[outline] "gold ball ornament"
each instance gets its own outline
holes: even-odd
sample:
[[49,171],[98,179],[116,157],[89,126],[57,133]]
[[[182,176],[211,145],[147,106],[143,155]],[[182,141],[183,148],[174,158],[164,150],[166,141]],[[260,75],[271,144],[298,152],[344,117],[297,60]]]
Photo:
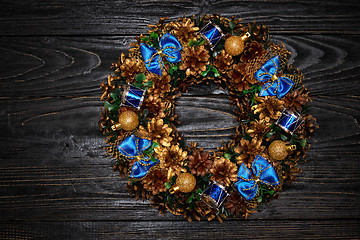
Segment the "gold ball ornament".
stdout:
[[268,148],[268,152],[271,158],[272,158],[275,160],[283,160],[287,157],[290,152],[296,149],[296,146],[294,145],[286,145],[286,143],[280,140],[275,140],[270,144]]
[[245,47],[245,42],[250,36],[251,35],[247,32],[245,35],[241,36],[232,36],[226,39],[225,44],[225,51],[232,56],[237,56],[241,54],[244,51]]
[[137,113],[134,113],[136,112],[129,110],[125,110],[127,111],[122,112],[119,117],[118,123],[112,126],[112,130],[115,130],[122,129],[126,131],[131,131],[137,128],[139,124],[139,121]]
[[172,194],[178,191],[180,191],[184,193],[188,193],[192,191],[195,188],[196,184],[196,180],[194,176],[192,174],[188,173],[181,173],[177,178],[175,185],[170,189],[170,193]]

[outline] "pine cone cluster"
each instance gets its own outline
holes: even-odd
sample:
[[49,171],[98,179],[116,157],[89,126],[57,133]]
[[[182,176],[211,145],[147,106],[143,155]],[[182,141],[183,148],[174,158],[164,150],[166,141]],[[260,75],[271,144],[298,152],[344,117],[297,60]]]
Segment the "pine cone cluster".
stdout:
[[209,153],[205,151],[199,152],[201,151],[195,150],[192,155],[191,155],[187,158],[189,159],[188,166],[191,172],[191,174],[198,176],[204,176],[207,171],[211,168],[213,162],[209,157]]
[[131,196],[135,196],[135,199],[136,201],[140,199],[143,201],[147,200],[151,198],[151,194],[146,190],[142,184],[139,184],[139,182],[134,182],[128,181],[128,183],[126,187],[127,191],[129,192]]
[[302,115],[303,121],[303,122],[299,127],[297,131],[299,134],[300,132],[300,137],[303,139],[305,139],[311,136],[314,131],[319,127],[316,122],[316,119],[311,115],[304,115],[303,117]]
[[226,208],[234,218],[240,215],[243,215],[247,212],[244,198],[243,199],[238,191],[234,191],[232,192],[231,192],[229,197],[225,200],[224,204]]
[[263,43],[267,40],[268,36],[268,28],[264,25],[262,25],[260,26],[255,23],[255,21],[252,23],[248,23],[248,29],[252,31],[252,39],[259,42]]
[[169,18],[167,17],[161,17],[160,19],[159,17],[159,21],[156,25],[152,24],[150,24],[147,26],[153,30],[147,32],[150,34],[151,32],[155,32],[159,34],[160,33],[166,31],[164,22]]
[[147,90],[147,94],[150,96],[154,94],[154,95],[158,95],[159,97],[163,98],[165,94],[170,92],[171,87],[170,83],[171,79],[171,76],[166,73],[165,72],[162,76],[158,76],[158,75],[153,73],[149,73],[149,74],[147,77],[147,81],[152,81],[153,83],[153,85]]
[[160,167],[163,169],[167,169],[168,172],[167,177],[169,178],[173,176],[174,175],[178,175],[184,170],[183,167],[183,163],[184,161],[187,157],[187,151],[182,151],[184,150],[178,146],[180,145],[170,145],[172,146],[168,148],[166,147],[159,147],[155,149],[155,151],[157,155],[157,157],[160,161]]
[[251,137],[260,136],[262,136],[268,131],[271,124],[263,119],[261,120],[256,120],[250,123],[249,128],[248,126],[247,132]]
[[103,93],[101,97],[101,100],[108,100],[110,98],[109,95],[111,92],[115,91],[116,87],[117,88],[116,86],[112,84],[112,76],[110,75],[108,75],[108,79],[107,83],[102,82],[101,86],[99,87],[102,89]]
[[121,76],[127,79],[128,82],[131,83],[135,81],[135,78],[136,74],[143,72],[146,70],[143,61],[140,60],[136,58],[126,58],[125,60],[121,60],[121,64],[119,69],[121,70]]
[[242,91],[247,90],[250,88],[250,84],[248,83],[253,83],[252,79],[247,76],[249,75],[245,72],[244,63],[239,63],[235,65],[233,65],[231,70],[227,72],[229,88],[230,88],[235,91]]

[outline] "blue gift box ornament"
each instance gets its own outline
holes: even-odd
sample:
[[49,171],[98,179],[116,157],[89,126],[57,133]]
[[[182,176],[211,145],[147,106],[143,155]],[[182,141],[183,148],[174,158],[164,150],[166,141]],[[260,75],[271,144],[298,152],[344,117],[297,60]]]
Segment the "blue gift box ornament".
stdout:
[[221,30],[220,27],[210,21],[199,31],[200,36],[201,35],[207,41],[210,46],[211,50],[214,50],[215,47],[224,35]]
[[129,86],[126,86],[123,92],[122,99],[122,104],[120,105],[125,106],[132,107],[138,110],[139,110],[143,102],[145,95],[145,90],[138,88],[135,87],[131,85],[127,85]]
[[208,187],[204,189],[204,190],[200,195],[202,200],[209,206],[215,208],[219,208],[222,204],[224,201],[230,194],[228,194],[224,186],[223,186],[215,181],[213,181]]
[[302,123],[303,122],[302,118],[298,112],[294,112],[286,109],[284,109],[281,114],[281,115],[276,122],[276,124],[286,132],[291,134],[291,136]]

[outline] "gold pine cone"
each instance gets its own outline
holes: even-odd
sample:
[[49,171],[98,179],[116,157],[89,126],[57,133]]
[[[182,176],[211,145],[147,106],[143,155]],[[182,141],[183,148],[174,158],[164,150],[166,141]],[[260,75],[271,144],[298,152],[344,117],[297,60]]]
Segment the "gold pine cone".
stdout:
[[166,124],[164,124],[163,119],[159,119],[153,118],[152,117],[151,122],[149,122],[147,126],[147,130],[142,126],[139,127],[139,133],[144,136],[146,136],[153,140],[153,141],[157,142],[163,146],[167,147],[171,147],[171,142],[173,138],[170,135],[173,129]]
[[261,145],[262,143],[262,139],[258,140],[257,138],[253,138],[251,142],[249,140],[241,139],[240,144],[240,145],[235,148],[234,151],[239,154],[240,154],[237,158],[238,164],[244,163],[248,168],[250,168],[253,161],[258,154],[264,151],[265,147]]
[[210,58],[209,51],[202,45],[200,46],[194,47],[195,46],[189,47],[184,47],[184,50],[182,54],[182,63],[179,68],[181,70],[185,70],[186,74],[187,75],[191,75],[195,76],[196,75],[201,74],[201,72],[206,71],[206,66],[208,63]]
[[182,151],[184,150],[178,146],[180,145],[170,145],[172,146],[168,148],[166,147],[159,147],[155,149],[155,152],[160,162],[160,167],[163,169],[167,169],[168,171],[168,178],[169,178],[175,175],[179,175],[184,169],[183,168],[183,163],[184,161],[187,157],[187,151]]
[[225,50],[222,50],[221,53],[216,56],[213,62],[213,66],[220,72],[224,74],[225,73],[228,71],[233,62],[233,60],[232,56],[225,52]]
[[259,112],[259,117],[261,121],[261,119],[265,119],[266,123],[270,121],[270,119],[274,119],[275,120],[279,118],[284,107],[284,102],[276,97],[274,96],[267,96],[263,97],[255,97],[255,100],[259,103],[256,105],[252,107],[255,109],[254,114],[258,114]]
[[212,167],[209,171],[214,174],[211,178],[211,179],[216,181],[227,186],[233,181],[237,181],[237,168],[236,164],[231,162],[229,159],[226,159],[223,157],[220,158],[217,158],[214,162]]
[[188,166],[192,174],[198,176],[204,176],[208,169],[210,169],[212,165],[213,162],[210,158],[209,160],[209,153],[205,151],[201,152],[197,150],[195,150],[192,155],[191,155],[187,158],[189,159]]
[[232,192],[231,192],[229,197],[225,200],[224,204],[227,210],[231,213],[233,217],[236,217],[240,215],[240,214],[243,215],[246,213],[246,207],[244,197],[243,199],[238,191],[234,191]]
[[263,136],[268,131],[271,124],[263,119],[261,120],[256,120],[250,123],[250,125],[247,130],[247,133],[252,137],[258,136],[256,135]]
[[128,82],[134,81],[136,73],[137,74],[145,71],[145,66],[142,60],[141,60],[134,58],[126,58],[122,63],[120,66],[121,74],[122,77],[126,78]]
[[165,192],[166,190],[165,186],[164,184],[169,181],[168,180],[166,176],[165,171],[157,170],[152,170],[154,171],[150,171],[143,180],[142,180],[144,184],[143,185],[144,189],[145,189],[155,195],[159,194],[161,192]]
[[298,111],[301,112],[302,108],[308,102],[312,100],[309,97],[309,93],[306,88],[301,88],[301,89],[293,91],[290,91],[283,99],[286,109],[294,111]]
[[253,41],[246,44],[245,49],[241,57],[241,61],[244,62],[249,62],[254,59],[261,56],[266,53],[265,48],[264,50],[263,45],[255,41]]
[[200,30],[199,29],[198,27],[195,27],[194,22],[189,18],[180,18],[175,22],[170,22],[167,26],[168,30],[169,28],[171,32],[173,32],[177,39],[185,43],[189,42],[189,39],[191,39],[195,37],[195,33]]

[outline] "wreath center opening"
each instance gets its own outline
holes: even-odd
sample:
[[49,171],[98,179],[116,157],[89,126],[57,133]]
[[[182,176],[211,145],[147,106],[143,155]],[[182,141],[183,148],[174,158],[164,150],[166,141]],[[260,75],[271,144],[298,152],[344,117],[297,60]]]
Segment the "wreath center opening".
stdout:
[[229,142],[235,133],[236,126],[238,125],[234,111],[234,107],[232,106],[228,95],[226,95],[224,91],[213,90],[211,85],[197,85],[188,92],[177,99],[175,105],[175,113],[178,117],[177,130],[182,133],[187,142],[196,142],[200,148],[203,148],[207,150],[215,150],[220,147],[225,143]]

